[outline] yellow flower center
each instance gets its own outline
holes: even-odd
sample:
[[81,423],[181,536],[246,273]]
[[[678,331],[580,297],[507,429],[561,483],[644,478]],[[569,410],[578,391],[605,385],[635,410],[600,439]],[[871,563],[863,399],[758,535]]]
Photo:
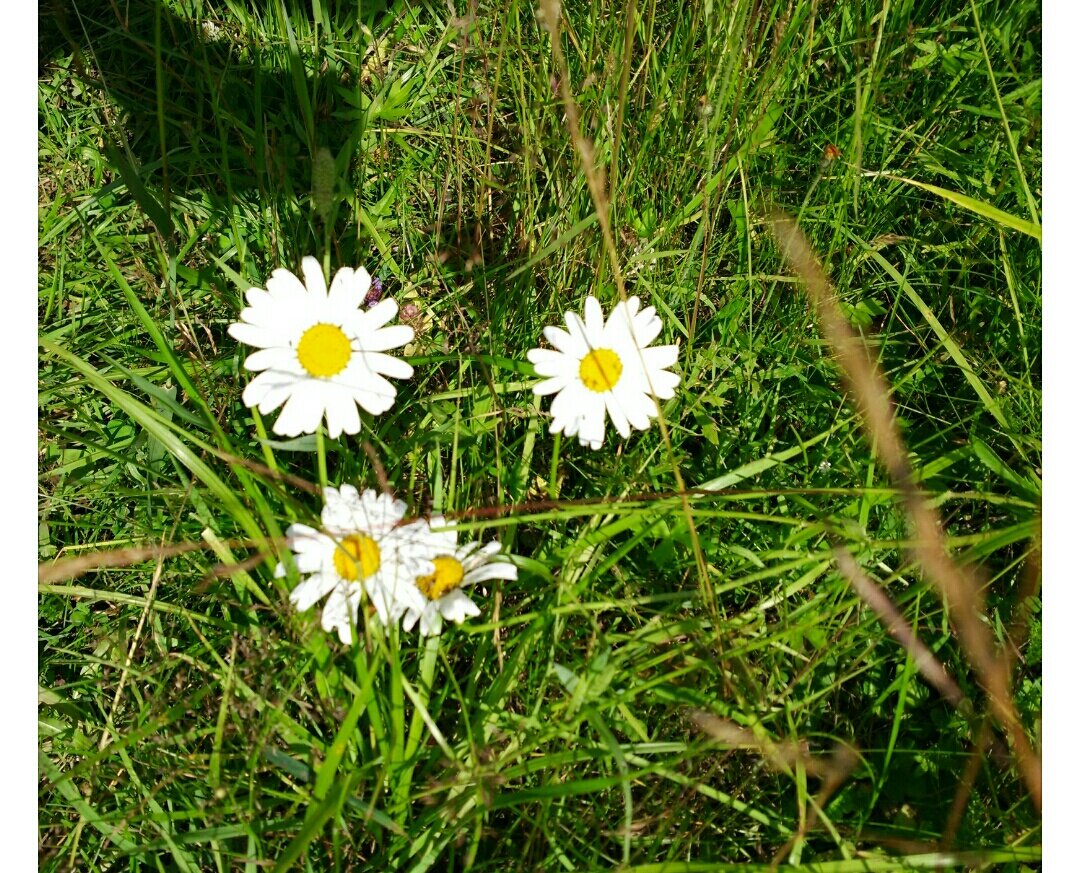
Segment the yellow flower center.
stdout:
[[339,326],[318,322],[304,332],[297,346],[297,355],[300,365],[313,377],[330,377],[340,373],[347,365],[352,355],[351,342]]
[[333,560],[335,569],[341,578],[351,582],[368,577],[377,572],[381,563],[379,546],[373,539],[362,533],[357,533],[345,537],[336,544]]
[[579,367],[579,376],[585,387],[594,392],[601,393],[612,389],[619,381],[623,368],[622,362],[617,354],[613,350],[601,348],[589,352],[581,361]]
[[423,594],[430,600],[436,600],[460,586],[464,576],[464,571],[461,563],[451,556],[440,556],[433,559],[435,570],[433,574],[416,578],[416,583]]

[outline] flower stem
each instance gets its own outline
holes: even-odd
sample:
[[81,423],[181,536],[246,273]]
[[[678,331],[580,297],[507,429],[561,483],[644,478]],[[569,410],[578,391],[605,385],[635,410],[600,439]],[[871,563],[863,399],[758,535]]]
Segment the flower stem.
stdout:
[[548,484],[548,494],[550,499],[554,500],[558,499],[558,473],[559,459],[562,436],[561,432],[556,432],[554,436]]
[[319,480],[321,488],[325,490],[328,484],[326,452],[323,424],[321,422],[316,431],[316,442],[318,465]]

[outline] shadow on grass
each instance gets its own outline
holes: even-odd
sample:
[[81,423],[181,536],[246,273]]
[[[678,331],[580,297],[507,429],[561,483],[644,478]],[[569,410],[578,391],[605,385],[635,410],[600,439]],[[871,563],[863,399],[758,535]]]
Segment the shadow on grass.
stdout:
[[[168,251],[181,245],[178,212],[203,212],[225,221],[238,201],[296,203],[311,194],[313,157],[323,148],[335,156],[338,184],[376,142],[364,132],[380,119],[369,110],[372,92],[380,88],[381,59],[370,38],[395,26],[396,8],[380,2],[364,3],[360,22],[357,5],[330,5],[334,32],[351,34],[355,40],[332,65],[311,55],[305,34],[313,27],[311,7],[240,3],[228,19],[185,20],[156,2],[115,3],[104,0],[41,0],[39,7],[39,78],[74,79],[99,92],[112,112],[106,112],[103,151],[109,165],[150,220]],[[303,239],[311,229],[287,228],[286,239]],[[242,15],[267,27],[237,25]],[[182,201],[194,201],[202,207],[191,211]]]

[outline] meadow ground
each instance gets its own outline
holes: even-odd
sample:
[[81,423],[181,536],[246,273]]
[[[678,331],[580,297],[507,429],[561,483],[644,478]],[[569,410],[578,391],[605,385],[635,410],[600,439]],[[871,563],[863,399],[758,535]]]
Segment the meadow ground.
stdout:
[[[1041,23],[1039,3],[787,0],[567,2],[559,19],[529,2],[486,3],[169,0],[133,4],[80,0],[39,6],[39,677],[40,857],[42,870],[547,870],[724,871],[785,867],[831,873],[953,867],[1029,870],[1040,865],[1040,809],[1017,752],[1040,741],[1041,665],[1038,539],[1041,489]],[[297,576],[273,577],[286,527],[319,518],[318,485],[387,485],[418,515],[458,513],[461,528],[514,554],[519,577],[473,589],[482,615],[433,637],[383,628],[362,608],[359,645],[345,646],[287,600]],[[334,270],[366,265],[417,332],[393,409],[364,419],[360,435],[282,437],[241,399],[249,349],[228,336],[248,288],[308,255]],[[681,380],[658,425],[623,440],[610,426],[598,451],[548,433],[550,399],[537,397],[527,351],[592,293],[609,309],[626,292],[657,308]],[[833,337],[822,327],[770,224],[777,206],[797,218],[837,293],[841,312],[889,379],[912,476],[940,515],[950,555],[978,581],[986,605],[975,623],[1011,662],[1011,695],[990,695],[961,613],[917,559],[894,461],[867,437]],[[902,646],[870,603],[882,591],[925,649]]]

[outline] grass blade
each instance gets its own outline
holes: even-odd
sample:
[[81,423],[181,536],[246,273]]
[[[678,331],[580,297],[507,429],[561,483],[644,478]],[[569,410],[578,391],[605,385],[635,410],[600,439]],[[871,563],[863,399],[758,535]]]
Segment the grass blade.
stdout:
[[1032,221],[1020,218],[991,205],[964,194],[927,183],[888,174],[879,174],[884,178],[910,185],[927,191],[960,207],[1003,226],[1013,229],[1032,237],[1041,242],[1041,226]]

